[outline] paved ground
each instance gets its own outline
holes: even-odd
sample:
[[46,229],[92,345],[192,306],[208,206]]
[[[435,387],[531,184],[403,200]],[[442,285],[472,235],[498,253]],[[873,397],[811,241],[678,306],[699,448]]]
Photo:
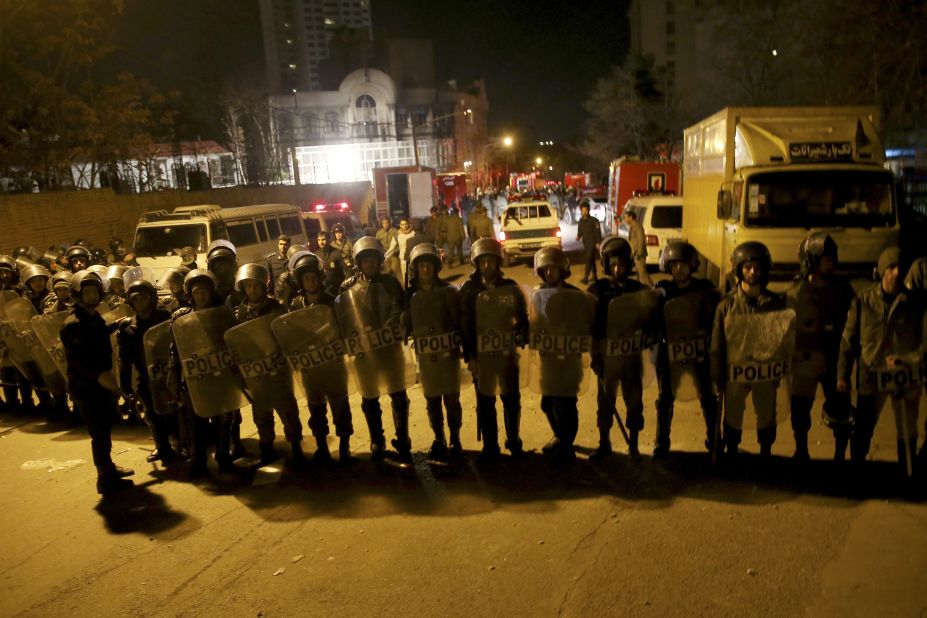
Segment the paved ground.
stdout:
[[[784,424],[769,467],[758,464],[754,437],[745,436],[746,457],[739,468],[712,471],[701,446],[704,428],[697,409],[679,405],[673,434],[675,454],[667,464],[650,461],[656,385],[645,392],[647,426],[643,436],[645,457],[636,463],[621,454],[605,465],[592,465],[585,457],[597,443],[592,396],[581,397],[580,461],[569,471],[556,470],[536,452],[523,463],[507,461],[494,470],[477,468],[472,391],[463,391],[465,460],[454,466],[433,466],[417,454],[414,468],[373,467],[366,454],[369,442],[357,400],[352,402],[357,433],[353,444],[360,461],[354,466],[314,472],[224,476],[192,484],[143,462],[152,445],[141,426],[121,426],[115,433],[116,462],[136,469],[135,489],[103,501],[96,495],[88,441],[83,429],[0,413],[0,521],[4,522],[0,555],[0,615],[216,615],[239,616],[344,615],[704,615],[927,616],[927,508],[894,480],[895,437],[892,419],[887,414],[878,426],[872,461],[862,477],[828,463],[833,441],[818,420],[812,432],[813,465],[797,470],[788,459],[794,445]],[[523,395],[525,445],[537,450],[550,437],[535,394]],[[411,388],[414,448],[425,450],[431,442],[420,389]],[[247,444],[256,453],[255,430],[245,409]],[[529,284],[530,270],[521,264],[508,272]]]

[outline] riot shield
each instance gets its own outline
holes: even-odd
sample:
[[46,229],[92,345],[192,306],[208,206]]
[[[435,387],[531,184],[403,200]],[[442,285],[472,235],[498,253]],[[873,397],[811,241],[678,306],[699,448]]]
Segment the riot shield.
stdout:
[[234,318],[230,310],[224,306],[187,313],[172,323],[172,331],[181,361],[182,371],[196,414],[203,417],[211,417],[238,409],[247,403],[240,385],[231,354],[224,340],[224,333],[234,325]]
[[702,398],[711,394],[701,392],[702,388],[711,389],[709,355],[711,331],[718,297],[714,291],[703,291],[682,296],[666,301],[663,312],[667,359],[673,393],[676,400],[686,402]]
[[459,393],[461,384],[461,342],[458,323],[459,310],[458,291],[453,285],[429,290],[421,290],[414,293],[410,302],[411,321],[418,366],[419,380],[425,397],[443,396],[448,394]]
[[595,297],[580,290],[546,288],[533,291],[529,303],[530,330],[528,364],[529,384],[533,391],[548,396],[575,397],[585,392],[590,382],[590,355],[592,351],[592,331],[595,309]]
[[501,395],[520,389],[527,384],[527,372],[519,370],[520,347],[527,343],[527,303],[523,289],[516,286],[504,286],[481,292],[476,301],[477,367],[477,388],[481,394],[489,396]]
[[366,288],[352,288],[340,294],[335,301],[335,312],[346,346],[346,352],[351,358],[360,393],[365,398],[374,398],[384,394],[403,390],[414,382],[415,370],[410,351],[405,345],[405,336],[394,301],[387,292],[385,287],[377,284],[372,284]]
[[[4,308],[6,303],[20,297],[17,293],[11,290],[2,290],[0,293],[0,327],[5,317],[5,310]],[[12,361],[3,336],[0,334],[0,367],[10,367],[14,366]]]
[[356,384],[350,378],[345,359],[345,345],[333,309],[325,305],[316,305],[277,317],[271,324],[274,336],[286,358],[296,382],[310,403],[324,403],[326,398],[334,400],[346,397],[356,389]]
[[38,381],[33,381],[33,386],[44,386],[56,399],[66,396],[66,386],[65,381],[49,351],[41,342],[34,329],[34,322],[38,315],[33,306],[27,299],[20,299],[8,307],[8,316],[14,318],[13,322],[20,331],[20,339],[28,351],[30,359],[29,371],[38,375],[31,376]]
[[37,347],[31,325],[31,318],[37,315],[34,307],[28,299],[20,297],[6,301],[3,308],[4,314],[0,323],[0,336],[3,340],[11,361],[20,373],[32,384],[39,387],[43,384],[41,371],[33,353]]
[[653,383],[655,376],[655,347],[659,337],[659,298],[654,290],[646,289],[641,291],[620,295],[609,302],[606,332],[606,338],[602,343],[604,385],[608,396],[616,397],[620,383],[626,379],[631,385],[640,382],[642,388],[647,388]]
[[[789,418],[789,392],[788,383],[795,346],[796,332],[796,313],[792,308],[772,312],[728,315],[724,320],[727,364],[727,382],[725,406],[730,408],[732,396],[746,400],[746,393],[751,392],[753,406],[757,411],[775,401],[775,414],[777,422],[783,422]],[[744,428],[748,428],[749,423],[744,423]],[[750,419],[749,415],[744,415],[746,420]]]
[[67,363],[65,353],[60,338],[61,329],[68,315],[67,312],[62,311],[49,314],[36,316],[31,320],[32,329],[39,341],[53,361],[57,370],[62,378],[66,378],[67,372]]
[[128,291],[128,287],[134,282],[142,280],[147,281],[154,285],[156,281],[153,270],[148,267],[135,266],[128,269],[123,275],[124,288]]
[[170,321],[166,321],[149,328],[145,333],[143,339],[144,352],[154,412],[160,415],[167,415],[176,412],[171,404],[171,396],[168,389],[168,371],[170,356],[170,347],[172,334]]
[[[121,301],[111,307],[107,306],[102,303],[98,306],[98,310],[107,325],[111,325],[127,317],[132,317],[135,313],[131,306]],[[119,375],[119,367],[118,346],[116,333],[115,331],[110,335],[112,351],[112,372],[118,383]]]
[[271,325],[277,315],[264,315],[229,329],[225,334],[225,340],[230,350],[254,405],[266,408],[279,408],[278,402],[284,397],[293,395],[292,375],[287,366],[287,361],[274,337]]

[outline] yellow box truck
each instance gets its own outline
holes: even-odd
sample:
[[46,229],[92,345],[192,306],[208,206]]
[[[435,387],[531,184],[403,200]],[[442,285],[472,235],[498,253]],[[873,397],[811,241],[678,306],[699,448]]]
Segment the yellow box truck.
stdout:
[[720,285],[730,270],[729,256],[736,245],[748,241],[760,241],[769,248],[773,261],[773,277],[784,278],[799,272],[798,250],[801,240],[813,231],[824,231],[832,236],[839,246],[840,270],[849,274],[869,274],[883,248],[898,243],[899,226],[893,176],[885,167],[885,154],[880,140],[878,108],[872,107],[728,107],[684,130],[683,200],[683,227],[687,240],[698,249],[707,267],[707,276]]

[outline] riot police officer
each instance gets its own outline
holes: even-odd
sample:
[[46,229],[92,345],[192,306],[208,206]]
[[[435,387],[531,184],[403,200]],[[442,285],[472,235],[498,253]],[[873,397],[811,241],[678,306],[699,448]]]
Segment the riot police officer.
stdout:
[[162,288],[166,287],[169,291],[170,295],[163,298],[159,298],[159,308],[166,310],[171,314],[181,308],[190,306],[190,301],[184,291],[184,280],[189,271],[186,267],[174,267],[166,270],[161,280],[160,284]]
[[[243,300],[242,294],[236,289],[235,276],[238,268],[236,248],[230,241],[220,239],[212,242],[207,250],[207,270],[215,275],[217,283],[217,293],[224,302],[226,307],[233,311]],[[241,439],[241,429],[242,417],[239,409],[228,413],[231,418],[230,430],[231,434],[231,459],[233,460],[248,455]]]
[[[253,391],[252,411],[259,438],[260,460],[263,465],[276,459],[273,447],[275,436],[273,411],[277,412],[284,426],[285,439],[290,443],[293,465],[300,466],[306,462],[301,446],[302,434],[297,404],[289,375],[280,373],[263,377],[262,387]],[[244,300],[233,310],[237,324],[243,324],[264,316],[280,316],[286,311],[275,299],[267,295],[270,275],[266,267],[252,263],[244,265],[237,270],[235,281],[236,288]],[[268,335],[271,335],[269,321],[266,325]]]
[[[365,315],[371,318],[372,312],[386,319],[376,325],[381,328],[401,327],[404,303],[402,289],[397,279],[382,272],[384,261],[384,250],[376,237],[366,236],[357,241],[354,247],[358,273],[344,282],[336,303],[336,312],[343,332],[355,326],[366,328],[364,324],[351,324],[349,304],[353,302],[351,292],[356,291],[358,296],[375,285],[380,292],[378,299],[384,305],[369,308]],[[355,367],[359,367],[358,376],[372,382],[385,381],[389,390],[396,438],[392,440],[393,447],[397,450],[400,462],[406,464],[411,463],[411,441],[409,435],[409,400],[404,386],[398,388],[404,377],[398,373],[403,371],[401,349],[390,346],[389,358],[393,365],[376,367],[365,364],[364,368],[360,368],[359,358],[355,357]],[[382,411],[378,396],[368,396],[378,390],[373,385],[368,389],[361,388],[368,391],[366,397],[362,391],[362,408],[370,432],[372,459],[381,461],[385,456],[385,441],[382,422]]]
[[38,264],[33,264],[24,268],[21,274],[21,279],[23,283],[23,296],[30,300],[37,312],[42,314],[46,300],[50,293],[48,286],[48,281],[51,277],[51,274],[45,267]]
[[811,427],[811,410],[819,382],[824,392],[823,416],[825,424],[832,429],[835,439],[834,460],[844,461],[852,426],[849,393],[836,391],[837,363],[841,337],[850,305],[855,295],[849,280],[834,273],[838,263],[838,248],[836,242],[827,234],[816,232],[804,239],[799,250],[801,273],[787,291],[788,305],[797,311],[796,351],[792,369],[791,394],[791,422],[796,444],[795,459],[801,461],[809,460],[808,433]]
[[347,238],[344,226],[339,223],[335,223],[331,229],[332,237],[331,244],[334,248],[340,251],[344,262],[346,276],[353,275],[355,267],[353,253],[353,243]]
[[[308,425],[317,443],[317,451],[312,460],[322,462],[330,458],[327,442],[329,427],[326,415],[326,400],[330,406],[336,435],[339,439],[339,462],[348,464],[352,459],[350,451],[350,438],[353,433],[352,413],[346,387],[342,390],[332,383],[321,384],[312,381],[311,375],[308,384],[304,383],[310,415]],[[290,311],[320,306],[334,308],[335,297],[325,290],[323,284],[323,272],[319,259],[311,252],[304,250],[291,255],[288,267],[292,277],[299,284],[300,294],[290,303]],[[336,378],[347,377],[343,371],[343,359],[339,359],[335,374]],[[331,320],[335,315],[328,312],[327,317]],[[332,381],[340,384],[340,379]],[[323,379],[330,376],[323,374]]]
[[109,494],[131,486],[131,482],[124,480],[134,472],[115,465],[111,457],[111,430],[117,416],[116,399],[119,394],[119,387],[112,372],[112,352],[110,337],[117,325],[107,325],[96,309],[104,295],[102,281],[94,274],[86,271],[75,275],[72,279],[71,288],[74,304],[62,328],[60,335],[67,361],[68,390],[86,425],[90,437],[94,464],[97,469],[97,491],[101,494]]
[[[124,395],[139,400],[144,408],[144,419],[155,445],[155,450],[146,458],[149,463],[157,461],[171,463],[176,460],[176,455],[170,441],[171,425],[169,417],[155,413],[145,354],[144,337],[150,328],[170,319],[171,315],[168,311],[157,307],[157,291],[152,283],[143,279],[138,279],[130,283],[126,291],[128,302],[135,312],[135,316],[124,318],[119,321],[116,339],[117,343],[119,363],[119,382]],[[133,385],[133,368],[137,376],[137,382]]]
[[[553,452],[555,463],[569,464],[575,461],[574,441],[578,430],[578,415],[577,396],[552,393],[552,390],[559,392],[558,379],[562,380],[565,376],[544,376],[545,368],[548,374],[551,369],[562,371],[563,367],[559,363],[549,368],[544,366],[543,359],[539,359],[540,371],[543,377],[540,384],[541,396],[540,406],[547,419],[554,434],[553,439],[546,445],[545,450]],[[565,281],[571,275],[569,259],[560,247],[544,247],[536,253],[534,259],[534,270],[542,283],[536,288],[532,300],[536,297],[539,290],[545,290],[549,293],[561,290],[572,290],[578,293],[579,289]],[[547,320],[557,320],[575,322],[584,322],[579,306],[581,299],[578,294],[573,294],[578,298],[570,298],[569,314],[546,315]],[[545,305],[549,307],[554,304],[552,295],[544,295]],[[535,315],[532,311],[532,333],[535,328]],[[575,384],[578,391],[579,383]]]
[[609,358],[604,349],[608,342],[608,332],[617,313],[609,308],[613,301],[642,292],[645,288],[639,281],[630,278],[634,263],[631,246],[626,239],[612,236],[603,240],[600,250],[602,267],[606,277],[596,280],[586,289],[597,298],[593,336],[598,345],[593,347],[593,370],[597,376],[597,424],[599,431],[599,446],[590,459],[598,460],[608,457],[613,453],[610,437],[619,383],[626,410],[629,456],[639,457],[639,434],[644,428],[643,403],[643,369],[637,351],[634,356],[614,361],[614,371],[608,371]]
[[917,421],[920,397],[923,387],[924,300],[920,293],[909,290],[903,282],[908,267],[900,248],[892,247],[882,251],[877,264],[878,284],[860,292],[851,303],[840,345],[836,390],[841,393],[849,393],[851,376],[855,363],[858,397],[850,447],[852,462],[863,462],[867,456],[873,432],[886,399],[890,398],[896,421],[899,465],[909,474],[918,439]]
[[[708,342],[715,311],[721,295],[710,281],[692,276],[699,267],[698,251],[687,242],[670,242],[663,248],[659,263],[661,271],[670,275],[671,279],[660,281],[656,286],[660,299],[659,315],[663,317],[663,330],[666,339],[658,346],[657,365],[659,394],[656,403],[657,421],[654,457],[664,457],[670,452],[670,437],[675,398],[674,389],[681,387],[679,378],[686,373],[694,380],[706,427],[706,445],[710,452],[714,444],[717,402],[712,384],[708,359]],[[695,353],[680,359],[689,350]],[[685,299],[678,302],[671,302],[675,299]]]
[[22,289],[19,279],[19,267],[15,259],[8,255],[0,255],[0,291],[9,290],[16,292],[21,295]]
[[68,262],[71,272],[74,273],[88,268],[91,263],[91,256],[90,252],[85,246],[76,244],[67,249],[65,256]]
[[114,307],[119,304],[127,302],[127,296],[123,276],[129,268],[121,264],[112,264],[107,268],[106,277],[109,283],[109,291],[105,294],[103,302],[110,307]]
[[737,454],[742,435],[743,420],[747,395],[752,393],[752,399],[757,416],[757,435],[761,456],[769,457],[777,434],[776,415],[778,380],[759,380],[752,383],[731,380],[728,374],[730,355],[734,351],[727,332],[725,319],[729,316],[749,315],[776,312],[786,308],[785,295],[776,294],[767,288],[772,262],[768,248],[760,242],[751,241],[740,244],[733,251],[731,260],[738,285],[718,305],[712,330],[711,351],[712,379],[719,397],[723,397],[724,411],[722,441],[727,454],[730,458]]
[[505,445],[514,458],[522,458],[524,454],[520,432],[521,401],[520,394],[518,356],[514,349],[496,351],[510,359],[508,366],[499,366],[500,372],[493,376],[489,387],[481,387],[489,370],[479,348],[478,341],[483,314],[478,315],[477,298],[485,292],[489,292],[487,303],[492,305],[490,295],[514,301],[498,303],[512,310],[511,315],[501,311],[495,313],[510,329],[511,340],[522,347],[527,337],[528,323],[527,307],[516,282],[504,276],[501,270],[503,255],[501,243],[494,239],[482,238],[471,245],[470,260],[474,270],[460,289],[461,330],[464,358],[475,380],[477,416],[483,447],[478,459],[479,463],[492,463],[499,458],[498,428],[495,403],[497,393],[501,398],[506,436]]
[[51,282],[52,294],[47,295],[44,301],[42,313],[46,314],[69,310],[71,305],[70,290],[70,280],[73,275],[70,271],[58,271],[51,278]]
[[[455,336],[459,319],[456,289],[439,276],[442,266],[440,255],[436,247],[430,242],[416,245],[410,253],[408,286],[406,290],[406,304],[413,334],[440,335],[429,342],[429,350],[417,349],[422,375],[422,387],[425,394],[427,415],[434,435],[434,440],[428,454],[431,459],[441,461],[451,454],[457,455],[462,451],[460,432],[462,424],[462,408],[460,403],[459,364],[459,337],[446,337],[447,333]],[[442,399],[447,413],[447,421],[450,438],[450,452],[444,429],[444,416],[442,410]],[[435,333],[428,333],[428,325],[434,325]],[[417,346],[421,347],[424,339],[416,338]]]
[[[5,408],[17,408],[20,404],[18,392],[24,385],[23,379],[15,367],[9,364],[9,366],[0,367],[0,383],[3,387]],[[0,291],[12,292],[19,296],[22,292],[22,287],[19,281],[19,268],[14,258],[9,255],[0,255]],[[22,403],[26,404],[25,398]]]

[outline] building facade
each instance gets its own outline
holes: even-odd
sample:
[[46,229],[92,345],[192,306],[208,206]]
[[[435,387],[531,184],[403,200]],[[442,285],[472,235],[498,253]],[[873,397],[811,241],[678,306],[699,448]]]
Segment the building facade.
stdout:
[[357,38],[369,41],[372,34],[370,0],[259,0],[268,84],[273,93],[316,90],[320,88],[320,64],[329,57],[330,45],[335,36],[351,31]]
[[365,68],[350,72],[333,91],[301,91],[270,97],[271,119],[277,143],[290,154],[290,160],[295,162],[294,179],[302,183],[317,183],[372,180],[372,168],[417,165],[432,167],[439,171],[465,171],[481,169],[480,154],[486,141],[487,96],[481,80],[461,89],[453,81],[439,87],[399,87],[393,77],[379,69]]

